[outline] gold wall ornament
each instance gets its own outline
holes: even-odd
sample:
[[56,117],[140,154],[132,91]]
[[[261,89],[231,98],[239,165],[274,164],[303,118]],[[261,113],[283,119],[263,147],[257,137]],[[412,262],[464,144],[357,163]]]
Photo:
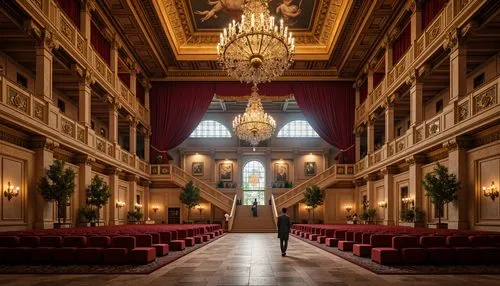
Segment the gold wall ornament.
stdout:
[[243,82],[257,84],[264,82],[268,82],[282,75],[290,67],[295,51],[295,40],[284,24],[283,19],[280,20],[279,25],[275,25],[275,17],[270,15],[267,0],[247,0],[243,7],[243,14],[240,22],[233,21],[223,31],[220,35],[220,40],[217,46],[217,52],[221,65],[228,75]]

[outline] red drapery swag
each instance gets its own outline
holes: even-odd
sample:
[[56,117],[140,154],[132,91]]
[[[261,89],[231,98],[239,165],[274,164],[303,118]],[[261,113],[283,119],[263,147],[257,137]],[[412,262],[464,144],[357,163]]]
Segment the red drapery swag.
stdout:
[[428,26],[447,4],[448,0],[426,0],[422,5],[422,30],[425,30]]
[[80,28],[80,9],[81,11],[80,1],[76,0],[57,0],[58,3],[60,7],[75,25],[79,30]]
[[305,82],[293,84],[293,91],[297,102],[301,110],[309,123],[322,139],[334,146],[344,151],[339,154],[339,162],[344,163],[353,163],[355,154],[353,129],[354,123],[355,91],[351,82],[319,83],[309,83]]
[[145,90],[140,81],[138,79],[136,82],[136,96],[141,104],[145,105]]
[[118,73],[118,77],[123,84],[129,88],[130,88],[130,74],[128,73]]
[[407,25],[403,30],[396,40],[392,43],[393,60],[393,64],[396,65],[401,58],[407,51],[410,48],[411,44],[411,26],[412,25],[408,24]]
[[367,81],[366,81],[360,86],[359,90],[360,94],[360,104],[362,104],[366,99],[368,95],[368,88]]
[[[192,132],[197,126],[205,114],[214,95],[215,87],[214,83],[206,83],[200,82],[194,83],[190,82],[182,83],[172,83],[154,82],[150,94],[152,138],[151,143],[152,147],[151,158],[152,162],[156,162],[155,158],[159,153],[154,149],[165,151],[172,149],[180,144],[189,137]],[[167,158],[167,154],[162,153],[164,162]]]
[[93,21],[91,24],[91,43],[93,47],[96,51],[104,60],[109,66],[110,64],[110,52],[111,48],[110,44],[106,39],[99,29],[97,27]]

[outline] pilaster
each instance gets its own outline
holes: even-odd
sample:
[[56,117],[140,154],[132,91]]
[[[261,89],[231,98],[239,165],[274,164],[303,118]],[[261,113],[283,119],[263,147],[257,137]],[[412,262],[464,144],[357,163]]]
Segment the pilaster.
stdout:
[[394,187],[394,174],[396,174],[398,170],[396,166],[387,166],[380,171],[384,178],[384,195],[386,204],[386,208],[384,208],[384,216],[383,225],[394,225],[395,221],[396,211],[396,205]]
[[134,116],[129,115],[128,114],[127,119],[129,123],[129,151],[132,155],[136,155],[137,151],[137,126],[138,122]]
[[36,59],[35,88],[35,95],[46,100],[48,102],[52,103],[52,94],[53,72],[53,58],[52,49],[59,49],[59,42],[54,32],[48,29],[38,29],[32,22],[28,22],[31,24],[27,24],[29,32],[34,35],[37,42],[35,48]]
[[423,119],[423,83],[417,78],[416,71],[413,71],[410,75],[407,81],[410,86],[410,120],[411,126],[415,126],[421,123]]
[[76,156],[75,161],[79,169],[78,176],[78,188],[74,195],[73,203],[75,207],[73,209],[74,212],[72,217],[76,219],[75,226],[78,221],[78,210],[87,204],[87,198],[86,191],[87,187],[91,184],[92,178],[92,166],[95,162],[95,158],[84,154]]
[[[137,193],[137,186],[140,181],[140,177],[134,174],[128,174],[126,178],[129,184],[129,186],[128,195],[129,195],[127,204],[130,211],[135,210],[135,205],[137,201],[136,199]],[[141,211],[142,212],[146,215],[148,214],[145,211],[143,202],[140,203],[143,204],[143,208],[142,206]],[[145,220],[148,217],[144,217]]]
[[91,88],[91,84],[95,83],[95,79],[93,76],[91,71],[87,70],[82,75],[79,82],[78,87],[78,94],[79,98],[78,113],[79,122],[83,125],[88,128],[91,124],[91,94],[92,90]]
[[368,119],[367,124],[367,153],[368,155],[373,154],[374,150],[374,146],[375,140],[374,141],[375,131],[374,123],[375,121],[375,115],[373,114],[371,114]]
[[355,129],[355,162],[358,162],[361,158],[361,137],[364,130],[363,125],[361,125]]
[[444,44],[443,45],[444,48],[450,50],[450,90],[449,94],[450,98],[450,102],[460,99],[460,97],[466,95],[467,91],[467,49],[463,42],[461,38],[460,31],[456,29],[450,32],[447,36]]
[[406,163],[409,164],[409,196],[414,199],[414,204],[412,205],[416,208],[423,209],[423,197],[424,195],[422,189],[422,165],[425,163],[426,159],[425,155],[419,154],[415,154],[405,159]]
[[[59,147],[59,143],[47,137],[35,137],[31,143],[33,148],[35,151],[35,181],[39,182],[41,178],[46,175],[46,171],[53,162],[54,158],[53,153],[55,149]],[[53,224],[55,221],[55,216],[54,203],[45,201],[41,194],[37,190],[35,200],[35,229],[46,229],[53,228]]]
[[392,43],[390,37],[386,37],[384,41],[385,49],[385,71],[386,77],[392,69],[393,67],[393,60],[392,53],[393,55],[392,47]]
[[409,1],[408,2],[408,10],[412,13],[411,16],[410,22],[411,28],[411,40],[412,44],[415,40],[419,39],[422,34],[422,14],[420,5],[417,0],[411,0]]
[[121,107],[121,104],[114,98],[113,98],[109,95],[107,96],[108,110],[108,128],[109,138],[108,138],[110,142],[116,144],[114,145],[118,145],[118,112]]
[[367,199],[369,202],[369,204],[370,208],[374,208],[376,207],[375,194],[374,184],[377,179],[377,177],[375,173],[369,173],[371,174],[367,174],[363,179],[366,181],[367,191]]
[[394,97],[392,96],[388,98],[387,98],[384,103],[385,113],[385,135],[386,143],[387,143],[391,142],[394,138]]
[[458,181],[462,184],[457,193],[457,199],[448,205],[448,229],[469,229],[469,223],[467,215],[467,207],[468,203],[472,198],[468,197],[467,187],[465,185],[467,178],[467,150],[471,142],[470,138],[464,136],[460,136],[449,140],[442,145],[448,150],[448,169],[449,173],[455,174]]
[[108,225],[119,225],[119,216],[118,212],[121,211],[116,207],[116,203],[119,198],[119,174],[121,170],[115,167],[110,167],[105,170],[105,172],[109,177],[109,184],[110,188],[111,196],[109,203]]
[[81,6],[80,17],[80,31],[85,38],[89,41],[90,41],[91,33],[91,17],[92,19],[91,12],[96,9],[96,5],[95,0],[84,0],[81,2],[83,2]]

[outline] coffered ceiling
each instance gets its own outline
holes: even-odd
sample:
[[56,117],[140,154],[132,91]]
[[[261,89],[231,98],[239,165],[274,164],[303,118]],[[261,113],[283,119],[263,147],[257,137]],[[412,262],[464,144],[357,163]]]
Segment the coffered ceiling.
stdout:
[[[217,62],[216,47],[221,30],[233,19],[237,19],[241,14],[241,5],[245,0],[104,0],[104,8],[113,19],[125,41],[132,49],[139,63],[150,77],[157,80],[228,80],[225,72],[221,70]],[[284,18],[296,37],[297,49],[293,65],[281,80],[316,80],[353,79],[363,67],[370,54],[406,1],[387,0],[269,0],[269,7],[272,14],[278,18]]]

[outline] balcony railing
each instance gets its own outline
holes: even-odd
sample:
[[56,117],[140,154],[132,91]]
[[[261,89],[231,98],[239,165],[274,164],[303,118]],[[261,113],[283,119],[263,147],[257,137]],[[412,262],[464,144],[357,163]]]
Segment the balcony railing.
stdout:
[[419,38],[415,40],[413,44],[397,63],[393,66],[384,79],[384,81],[369,94],[367,99],[364,104],[359,106],[356,110],[356,124],[358,125],[362,123],[367,114],[374,112],[387,96],[394,92],[406,79],[410,71],[420,66],[437,50],[441,48],[444,39],[453,26],[457,26],[469,13],[464,10],[478,9],[485,1],[477,0],[470,1],[462,0],[454,0],[448,2],[445,8],[441,11],[425,30]]

